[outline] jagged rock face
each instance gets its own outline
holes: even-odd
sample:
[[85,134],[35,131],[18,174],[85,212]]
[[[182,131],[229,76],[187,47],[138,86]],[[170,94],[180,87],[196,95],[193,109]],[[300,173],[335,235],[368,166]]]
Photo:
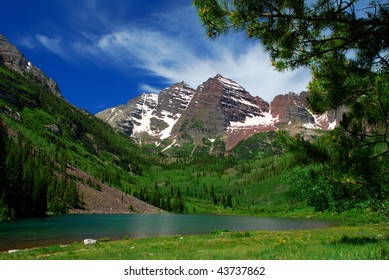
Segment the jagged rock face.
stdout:
[[260,97],[256,96],[255,98],[256,102],[260,109],[264,112],[269,112],[270,108],[270,104],[264,100]]
[[347,112],[348,111],[346,107],[341,107],[334,110],[330,110],[321,115],[317,115],[313,114],[314,119],[315,117],[314,127],[306,125],[308,129],[309,128],[318,128],[324,130],[331,130],[335,128],[343,118],[343,114]]
[[24,77],[29,79],[33,78],[35,81],[39,81],[41,85],[52,93],[57,96],[62,97],[58,86],[56,82],[48,77],[39,69],[26,59],[22,53],[13,45],[8,41],[6,37],[0,34],[0,63],[24,76]]
[[335,128],[342,118],[344,112],[346,112],[346,108],[339,108],[336,110],[331,110],[320,115],[315,114],[308,109],[308,99],[309,93],[304,91],[298,94],[291,92],[285,95],[279,95],[274,98],[270,105],[270,110],[273,117],[278,117],[278,121],[277,126],[286,129],[298,128],[299,129],[311,129],[330,130]]
[[151,120],[154,126],[156,132],[155,135],[159,134],[161,140],[165,139],[171,136],[171,132],[176,123],[180,118],[184,111],[186,110],[192,99],[194,94],[194,89],[190,88],[191,87],[184,82],[183,82],[172,85],[172,86],[161,91],[159,95],[158,101],[158,105],[155,111],[155,117]]
[[[261,120],[267,119],[266,113],[270,105],[262,99],[253,97],[245,89],[235,82],[220,75],[209,79],[198,87],[190,104],[184,114],[177,123],[173,130],[173,134],[177,135],[177,140],[189,139],[200,144],[203,138],[207,138],[214,139],[218,137],[224,138],[227,144],[227,149],[232,147],[242,140],[251,135],[254,131],[259,132],[265,128],[261,124]],[[270,129],[267,125],[265,129]],[[254,130],[252,126],[257,126]]]
[[129,136],[131,136],[140,131],[143,132],[150,132],[150,123],[146,124],[146,119],[151,119],[153,111],[156,106],[158,98],[157,94],[148,94],[144,93],[139,96],[133,99],[129,100],[127,104],[108,109],[105,110],[96,114],[96,116],[105,121],[109,124],[114,128],[123,133]]
[[292,92],[285,95],[277,95],[270,104],[271,111],[272,117],[278,117],[278,122],[281,123],[313,123],[314,119],[311,113],[307,110],[308,104],[307,100],[308,92],[302,92],[298,95]]
[[193,96],[194,90],[190,88],[187,84],[181,82],[163,90],[159,95],[155,94],[147,94],[145,93],[134,99],[132,99],[126,104],[105,110],[97,114],[96,116],[107,122],[116,129],[130,136],[138,137],[145,133],[155,140],[162,140],[170,136],[171,131],[174,125],[181,115],[183,111],[185,111]]
[[177,140],[188,139],[197,142],[201,141],[203,137],[208,137],[220,135],[224,133],[225,121],[220,103],[222,96],[223,85],[217,82],[213,79],[209,79],[208,81],[199,86],[195,92],[191,102],[188,106],[184,113],[176,124],[173,129],[173,134],[177,135]]
[[200,145],[204,138],[214,139],[220,137],[224,139],[227,144],[227,148],[231,148],[240,141],[247,138],[254,133],[277,129],[274,125],[277,118],[273,118],[269,112],[269,104],[261,98],[252,96],[245,89],[235,82],[220,75],[207,80],[195,90],[183,82],[174,85],[162,91],[158,96],[144,94],[137,98],[131,100],[125,105],[121,105],[101,112],[96,115],[110,124],[117,129],[133,137],[145,136],[152,137],[153,142],[169,138],[175,143],[190,141]]
[[144,94],[129,101],[126,105],[122,105],[108,109],[96,115],[117,129],[132,137],[139,137],[159,143],[166,138],[171,139],[170,143],[177,144],[189,141],[200,146],[206,138],[212,141],[217,138],[224,140],[228,151],[241,141],[256,133],[282,129],[309,134],[312,129],[333,129],[340,119],[342,112],[338,110],[333,112],[327,112],[322,115],[315,115],[309,111],[307,99],[309,93],[303,92],[299,94],[291,93],[276,96],[270,104],[259,97],[254,97],[237,83],[218,74],[214,77],[207,80],[195,90],[183,82],[174,85],[160,92],[160,94]]

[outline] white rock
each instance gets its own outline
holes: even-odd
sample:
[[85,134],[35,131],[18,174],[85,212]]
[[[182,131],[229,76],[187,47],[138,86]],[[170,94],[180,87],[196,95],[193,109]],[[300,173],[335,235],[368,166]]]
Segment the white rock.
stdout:
[[8,253],[14,253],[19,251],[21,250],[8,250]]
[[95,244],[97,241],[98,240],[90,239],[84,239],[84,245],[88,245]]

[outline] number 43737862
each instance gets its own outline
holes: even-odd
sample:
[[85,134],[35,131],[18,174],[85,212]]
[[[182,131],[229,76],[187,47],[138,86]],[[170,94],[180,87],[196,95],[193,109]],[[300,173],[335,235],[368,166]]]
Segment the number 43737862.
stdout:
[[231,267],[220,267],[217,271],[218,274],[223,275],[249,275],[264,276],[265,274],[265,268],[263,267],[235,267],[229,266]]

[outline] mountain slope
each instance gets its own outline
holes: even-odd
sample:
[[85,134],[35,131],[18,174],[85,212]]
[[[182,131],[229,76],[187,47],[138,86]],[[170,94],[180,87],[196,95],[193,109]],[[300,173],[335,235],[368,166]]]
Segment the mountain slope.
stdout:
[[[49,192],[50,188],[58,188],[54,193],[58,195],[53,204],[64,203],[63,193],[71,185],[77,185],[80,200],[77,207],[83,210],[93,211],[93,205],[100,205],[105,211],[108,207],[102,207],[105,202],[98,202],[91,200],[82,201],[82,190],[93,188],[98,191],[99,199],[108,198],[99,185],[114,186],[120,190],[125,191],[132,187],[137,175],[142,173],[143,166],[150,164],[154,160],[142,155],[138,145],[126,136],[114,132],[112,128],[92,115],[68,103],[62,96],[59,91],[52,91],[50,84],[57,85],[37,68],[33,68],[19,51],[1,36],[0,61],[0,118],[4,120],[11,138],[4,138],[6,143],[5,160],[0,162],[7,174],[6,192],[11,194],[15,185],[11,180],[12,154],[20,154],[16,149],[20,149],[16,144],[20,141],[22,147],[33,147],[24,151],[27,161],[26,168],[30,165],[28,158],[34,158],[34,155],[45,158],[45,162],[35,164],[50,164],[51,173],[46,174],[47,179],[42,187]],[[38,184],[31,181],[27,175],[30,169],[25,169],[25,175],[21,178],[23,185],[32,190]],[[143,207],[138,209],[133,205],[135,211],[150,211],[155,212],[155,207]],[[4,201],[1,196],[5,185],[1,183],[0,207]],[[17,197],[8,195],[6,202],[17,200]],[[126,212],[132,213],[127,204],[122,202],[122,206],[127,206]],[[49,204],[47,210],[60,208]],[[69,170],[77,170],[76,174]],[[67,208],[75,206],[63,205]],[[85,176],[77,176],[83,173]]]
[[22,75],[22,76],[39,84],[46,90],[59,97],[62,97],[58,86],[55,81],[48,77],[39,69],[24,57],[25,56],[0,33],[0,65],[3,65],[12,70]]
[[114,108],[108,109],[96,114],[96,116],[105,121],[118,130],[129,136],[134,136],[147,135],[154,139],[162,140],[169,137],[172,129],[176,122],[180,117],[183,111],[185,111],[193,96],[194,92],[186,83],[182,82],[173,85],[165,90],[161,91],[159,95],[151,93],[148,94],[144,93],[136,98],[132,99],[126,104]]
[[162,144],[163,152],[175,146],[181,146],[185,143],[192,143],[195,147],[204,146],[204,141],[222,140],[226,150],[230,150],[240,142],[257,133],[281,129],[288,130],[293,134],[298,132],[307,135],[315,134],[314,130],[329,130],[334,128],[340,120],[343,113],[342,109],[320,115],[316,115],[309,110],[307,101],[308,93],[304,92],[297,94],[291,92],[285,95],[277,95],[270,104],[259,97],[254,97],[241,86],[235,82],[219,74],[207,80],[196,89],[192,89],[186,84],[182,82],[165,89],[159,94],[143,94],[139,97],[131,100],[125,105],[121,105],[100,112],[96,116],[110,124],[113,128],[139,140],[143,142]]

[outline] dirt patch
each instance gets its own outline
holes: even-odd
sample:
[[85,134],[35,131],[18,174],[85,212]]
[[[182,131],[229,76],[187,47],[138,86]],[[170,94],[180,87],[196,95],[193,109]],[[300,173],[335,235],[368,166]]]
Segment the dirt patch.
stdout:
[[[90,175],[72,166],[67,166],[67,173],[72,176],[79,179],[77,186],[79,193],[83,199],[83,204],[82,209],[71,209],[68,213],[79,214],[122,214],[145,213],[160,213],[164,212],[162,209],[158,208],[103,183],[90,176]],[[97,186],[99,190],[92,188],[81,182],[90,182],[95,186]]]

